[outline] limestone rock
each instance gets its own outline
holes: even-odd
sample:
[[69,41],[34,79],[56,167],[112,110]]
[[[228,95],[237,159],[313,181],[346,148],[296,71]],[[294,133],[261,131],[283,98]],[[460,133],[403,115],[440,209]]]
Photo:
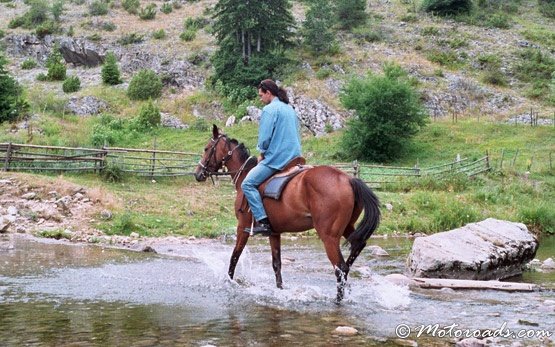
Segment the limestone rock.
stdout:
[[344,326],[339,326],[333,331],[336,333],[341,335],[345,335],[349,336],[356,335],[358,332],[358,330],[352,327]]
[[555,270],[555,262],[552,258],[548,258],[542,263],[541,268],[541,269],[548,270]]
[[472,223],[460,228],[453,230],[415,239],[412,249],[407,261],[408,271],[415,277],[440,278],[481,280],[503,279],[521,274],[523,266],[533,259],[538,247],[538,242],[534,235],[528,231],[525,225],[491,218],[477,223]]
[[91,96],[85,96],[83,97],[73,97],[67,102],[66,108],[71,112],[77,115],[83,116],[99,114],[108,108],[108,104],[105,102],[95,97]]

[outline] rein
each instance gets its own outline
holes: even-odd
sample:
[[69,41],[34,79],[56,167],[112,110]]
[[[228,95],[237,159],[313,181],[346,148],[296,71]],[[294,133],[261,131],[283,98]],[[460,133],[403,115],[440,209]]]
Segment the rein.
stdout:
[[205,162],[199,161],[198,165],[199,164],[207,175],[212,180],[213,184],[215,184],[213,176],[233,175],[232,181],[235,185],[239,177],[244,170],[247,164],[251,159],[256,157],[251,156],[243,163],[239,170],[235,171],[228,171],[222,172],[209,170],[207,166],[212,158],[216,156],[216,147],[221,139],[224,138],[226,143],[226,146],[228,150],[227,154],[222,159],[220,162],[216,162],[216,167],[226,168],[226,163],[232,158],[233,154],[237,148],[242,145],[238,145],[231,149],[231,143],[227,137],[228,136],[221,134],[223,135],[219,135],[217,139],[212,139],[213,144],[210,149],[210,153]]

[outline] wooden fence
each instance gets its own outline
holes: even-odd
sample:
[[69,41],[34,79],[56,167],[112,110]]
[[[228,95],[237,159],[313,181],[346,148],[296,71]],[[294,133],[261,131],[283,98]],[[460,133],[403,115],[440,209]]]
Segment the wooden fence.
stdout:
[[[200,159],[200,155],[195,153],[149,149],[138,149],[107,147],[99,149],[45,146],[5,143],[0,143],[0,161],[3,171],[23,171],[50,172],[85,171],[98,173],[111,166],[117,167],[123,172],[152,178],[181,176],[192,175]],[[490,155],[485,156],[476,160],[470,160],[466,158],[456,160],[452,162],[432,167],[421,168],[417,165],[413,167],[402,167],[362,164],[357,161],[350,163],[337,163],[332,165],[347,173],[360,178],[372,187],[380,187],[384,185],[405,182],[425,176],[429,176],[441,178],[456,173],[461,173],[471,176],[490,170]]]

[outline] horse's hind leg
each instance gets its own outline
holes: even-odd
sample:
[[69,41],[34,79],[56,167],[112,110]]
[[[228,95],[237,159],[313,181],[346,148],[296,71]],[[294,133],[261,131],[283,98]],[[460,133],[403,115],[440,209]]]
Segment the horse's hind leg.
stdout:
[[339,303],[343,299],[344,295],[344,290],[346,285],[347,277],[349,271],[349,267],[346,263],[340,250],[339,239],[331,237],[322,238],[328,258],[334,267],[335,273],[337,280],[337,293],[336,302]]
[[[356,246],[351,246],[351,250],[348,258],[346,263],[349,269],[350,269],[352,265],[366,245],[366,243]],[[346,228],[344,234],[344,236],[347,240],[349,236],[355,230],[354,226],[350,223]]]
[[228,272],[229,278],[233,279],[237,263],[242,252],[247,242],[249,237],[249,233],[244,232],[244,227],[240,223],[237,229],[237,237],[236,244],[231,257]]
[[269,237],[270,241],[272,257],[272,264],[275,275],[276,281],[276,286],[281,289],[283,289],[281,271],[281,234],[274,234]]

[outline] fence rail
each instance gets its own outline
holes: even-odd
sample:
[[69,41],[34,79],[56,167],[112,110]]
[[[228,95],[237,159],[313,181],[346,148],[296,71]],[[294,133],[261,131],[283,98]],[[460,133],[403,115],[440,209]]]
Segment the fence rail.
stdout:
[[[86,171],[98,173],[112,165],[116,166],[124,172],[152,178],[159,177],[170,177],[192,175],[201,155],[195,153],[152,149],[139,149],[112,147],[104,147],[100,149],[47,146],[7,143],[0,143],[0,162],[3,171],[35,171],[56,172]],[[386,184],[397,183],[426,176],[437,177],[460,173],[473,176],[490,170],[490,158],[487,153],[485,157],[472,161],[467,158],[458,159],[452,162],[426,168],[414,167],[402,167],[362,164],[357,161],[350,163],[336,163],[331,165],[349,174],[360,178],[368,184],[374,187],[380,187]]]

